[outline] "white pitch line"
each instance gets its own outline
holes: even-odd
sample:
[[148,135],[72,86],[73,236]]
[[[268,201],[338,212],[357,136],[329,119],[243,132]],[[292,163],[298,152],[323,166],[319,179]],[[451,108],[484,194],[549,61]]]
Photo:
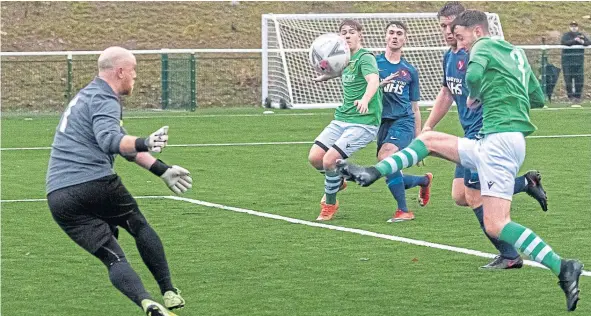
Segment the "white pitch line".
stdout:
[[[255,142],[233,143],[207,143],[185,144],[172,144],[166,147],[213,147],[236,146],[253,146],[276,145],[292,145],[309,144],[313,144],[313,141],[282,141],[278,142]],[[576,134],[572,135],[537,135],[525,137],[528,139],[537,139],[560,138],[570,138],[591,137],[591,134]],[[0,148],[1,151],[9,151],[32,150],[50,150],[52,147],[21,147],[19,148]]]
[[[358,229],[320,223],[297,219],[274,214],[267,213],[246,209],[218,204],[199,200],[175,196],[168,196],[167,199],[187,202],[203,206],[226,210],[279,220],[285,221],[290,223],[299,224],[307,226],[316,227],[345,232],[400,242],[415,245],[444,250],[470,255],[487,258],[495,258],[496,254],[487,253],[475,250],[435,243],[419,240],[396,236],[384,234]],[[524,260],[524,264],[530,266],[539,268],[548,269],[544,266],[534,261],[528,260]],[[583,271],[582,275],[591,276],[591,272],[587,271]]]
[[[43,202],[48,200],[46,199],[15,199],[11,200],[0,200],[0,203],[8,203],[27,202]],[[169,198],[169,196],[134,196],[135,199],[158,199]]]

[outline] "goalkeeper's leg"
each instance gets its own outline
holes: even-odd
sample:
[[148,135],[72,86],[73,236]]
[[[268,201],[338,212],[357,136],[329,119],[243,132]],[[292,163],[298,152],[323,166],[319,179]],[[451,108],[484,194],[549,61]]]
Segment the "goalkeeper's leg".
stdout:
[[163,245],[159,237],[152,227],[148,223],[142,213],[137,208],[131,214],[120,221],[120,225],[128,231],[135,239],[138,250],[142,259],[156,280],[164,297],[165,306],[170,309],[182,308],[185,304],[184,300],[180,295],[180,291],[173,286],[170,272]]

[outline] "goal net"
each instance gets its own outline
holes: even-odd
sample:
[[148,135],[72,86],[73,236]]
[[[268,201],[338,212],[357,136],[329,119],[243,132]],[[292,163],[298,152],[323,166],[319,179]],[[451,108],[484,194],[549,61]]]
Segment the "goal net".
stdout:
[[[340,106],[342,99],[341,80],[338,78],[317,84],[311,80],[316,74],[309,62],[309,48],[315,38],[322,34],[338,32],[338,26],[343,19],[349,18],[360,22],[363,27],[362,45],[377,55],[385,51],[385,26],[390,22],[396,20],[404,22],[409,28],[407,43],[403,51],[404,57],[419,70],[421,105],[431,105],[440,89],[442,78],[442,57],[447,49],[446,44],[442,37],[436,13],[390,13],[352,14],[283,14],[279,15],[267,14],[262,15],[262,98],[264,105],[276,107],[283,106],[295,108],[323,108]],[[490,35],[503,37],[499,15],[488,12]]]

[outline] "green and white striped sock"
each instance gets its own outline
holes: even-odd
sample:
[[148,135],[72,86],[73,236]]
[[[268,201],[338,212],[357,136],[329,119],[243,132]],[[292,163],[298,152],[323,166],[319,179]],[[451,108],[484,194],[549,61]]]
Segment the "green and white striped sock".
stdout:
[[531,230],[515,222],[509,222],[502,230],[498,239],[508,242],[537,262],[540,263],[549,268],[552,272],[558,276],[560,272],[561,262],[561,258],[553,251],[551,247],[547,244]]
[[380,172],[382,176],[388,175],[396,172],[402,169],[408,168],[416,164],[430,154],[426,147],[424,143],[420,139],[415,139],[408,147],[381,161],[375,165],[376,169]]

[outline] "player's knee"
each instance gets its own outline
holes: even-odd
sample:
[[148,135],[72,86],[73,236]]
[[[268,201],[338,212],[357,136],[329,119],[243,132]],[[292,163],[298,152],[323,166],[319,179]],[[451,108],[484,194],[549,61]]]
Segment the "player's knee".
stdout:
[[318,170],[322,170],[323,168],[323,158],[324,154],[320,155],[319,153],[311,151],[309,154],[308,159],[311,165]]
[[[398,151],[398,149],[396,146],[389,144],[385,144],[380,150],[378,153],[377,157],[379,161],[383,160],[389,157]],[[390,145],[392,146],[387,146]]]
[[330,150],[326,155],[325,154],[322,161],[322,165],[325,171],[326,170],[332,170],[336,168],[336,161],[341,158],[340,154],[331,154]]
[[456,190],[452,189],[452,194],[451,192],[452,198],[456,204],[456,205],[461,206],[468,206],[468,204],[466,200],[465,192],[462,190]]
[[112,238],[110,241],[100,247],[94,254],[108,269],[114,264],[120,262],[127,262],[126,258],[124,253],[116,242]]
[[465,196],[466,202],[469,207],[473,209],[478,207],[482,205],[482,199],[478,190],[474,192],[466,192]]
[[138,212],[133,212],[133,214],[127,218],[126,218],[125,222],[123,226],[133,237],[137,237],[138,235],[142,230],[150,227],[146,219],[141,212],[137,211]]

